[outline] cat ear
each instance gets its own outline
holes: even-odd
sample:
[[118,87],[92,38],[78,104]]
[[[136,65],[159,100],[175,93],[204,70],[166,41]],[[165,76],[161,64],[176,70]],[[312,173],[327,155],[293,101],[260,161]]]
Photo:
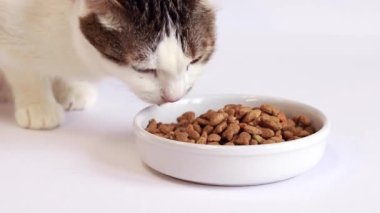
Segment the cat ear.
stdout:
[[101,24],[106,29],[119,31],[120,29],[120,24],[118,20],[116,15],[111,13],[111,8],[119,7],[120,6],[118,2],[118,0],[79,0],[81,4],[80,9],[80,17],[84,17],[90,14],[96,14],[97,19],[100,25]]
[[207,7],[211,9],[216,9],[217,5],[216,7],[216,1],[214,0],[201,0],[201,3]]
[[108,5],[121,6],[120,1],[121,0],[79,0],[83,2],[84,1],[87,5],[91,6]]
[[103,7],[107,2],[110,2],[107,0],[80,0],[81,4],[90,9],[95,9]]
[[113,8],[121,7],[120,3],[120,0],[78,0],[80,7],[79,5],[80,10],[79,8],[81,14],[95,13],[99,15],[105,14],[107,13]]

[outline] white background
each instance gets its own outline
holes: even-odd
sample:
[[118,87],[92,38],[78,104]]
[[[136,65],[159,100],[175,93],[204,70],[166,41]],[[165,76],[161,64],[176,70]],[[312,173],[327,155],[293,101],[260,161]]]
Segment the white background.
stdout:
[[25,212],[92,212],[256,212],[380,212],[378,197],[380,174],[380,144],[379,140],[380,120],[380,0],[287,0],[215,1],[219,7],[217,52],[191,95],[200,95],[208,93],[247,93],[278,96],[294,99],[316,106],[326,112],[333,123],[333,127],[324,158],[315,168],[301,176],[275,184],[247,187],[214,187],[179,181],[159,174],[149,169],[140,161],[132,136],[131,122],[135,113],[145,105],[129,92],[120,82],[106,81],[99,86],[100,96],[96,106],[84,112],[69,112],[64,126],[53,131],[45,132],[31,131],[19,129],[12,119],[12,105],[0,105],[0,213]]

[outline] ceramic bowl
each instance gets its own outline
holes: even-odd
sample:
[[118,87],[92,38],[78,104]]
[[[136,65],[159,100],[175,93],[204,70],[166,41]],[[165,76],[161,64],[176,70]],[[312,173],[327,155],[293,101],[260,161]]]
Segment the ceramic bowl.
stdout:
[[[269,183],[288,179],[299,175],[315,166],[320,160],[323,155],[326,144],[326,138],[330,129],[330,125],[328,119],[320,110],[308,105],[294,101],[280,98],[250,95],[216,95],[194,98],[187,98],[175,103],[166,104],[159,106],[149,106],[138,113],[134,121],[134,126],[137,146],[143,162],[156,171],[183,180],[205,184],[234,186],[241,185],[253,185]],[[153,118],[162,122],[174,122],[178,116],[187,111],[193,111],[198,115],[210,109],[218,109],[227,104],[241,104],[251,106],[258,106],[264,103],[271,104],[283,111],[289,116],[293,116],[302,114],[310,117],[314,127],[318,130],[315,134],[299,139],[287,142],[273,144],[240,146],[225,146],[194,144],[180,142],[158,137],[144,130],[149,120]]]

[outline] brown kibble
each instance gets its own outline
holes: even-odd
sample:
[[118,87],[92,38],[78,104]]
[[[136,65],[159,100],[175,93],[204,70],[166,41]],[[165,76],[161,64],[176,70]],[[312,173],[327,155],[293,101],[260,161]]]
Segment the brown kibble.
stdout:
[[303,128],[298,126],[296,127],[294,127],[290,129],[293,133],[295,136],[299,136],[299,135],[301,132],[302,130],[303,132]]
[[282,137],[275,136],[270,139],[273,140],[277,143],[278,143],[283,141]]
[[315,130],[312,126],[309,126],[304,129],[307,131],[311,134],[312,134],[316,131]]
[[205,133],[210,134],[213,130],[214,128],[212,126],[208,125],[203,129],[203,132],[207,132]]
[[184,120],[180,120],[178,123],[178,126],[183,127],[184,127],[188,126],[191,122],[187,120],[183,119]]
[[187,112],[182,115],[183,118],[189,121],[193,121],[195,118],[195,113],[190,111],[191,112]]
[[178,126],[181,127],[187,127],[190,123],[191,125],[191,122],[187,120],[180,120],[182,121],[178,122]]
[[189,138],[191,139],[198,140],[200,138],[200,134],[196,131],[195,130],[191,130],[189,131],[188,132]]
[[190,124],[186,126],[186,131],[190,131],[194,130],[194,128],[192,124]]
[[260,117],[256,119],[251,122],[249,122],[249,125],[254,126],[258,126],[261,120],[260,121]]
[[188,137],[188,133],[182,132],[179,132],[175,133],[175,136],[176,140],[184,142],[188,142],[189,141]]
[[168,137],[168,139],[175,139],[175,132],[171,131],[173,132],[171,132],[167,135]]
[[164,135],[163,137],[167,139],[173,140],[174,139],[175,139],[174,135]]
[[257,140],[253,139],[251,139],[250,144],[251,145],[258,145],[259,143]]
[[252,110],[251,107],[241,107],[237,110],[236,115],[237,119],[239,119],[246,115],[246,114]]
[[247,123],[252,121],[258,118],[261,114],[261,110],[257,109],[253,110],[252,110],[247,113],[244,117],[242,121],[243,122]]
[[293,127],[296,125],[294,121],[295,120],[289,119],[288,119],[287,123],[288,121],[288,126]]
[[174,133],[181,132],[186,132],[187,131],[187,127],[185,127],[177,126],[174,131]]
[[224,113],[212,112],[214,113],[210,113],[208,117],[209,117],[209,125],[214,126],[218,125],[219,124],[225,120],[226,119],[226,115],[225,117]]
[[295,128],[295,126],[291,126],[287,124],[288,125],[283,125],[282,127],[282,131],[289,131],[293,132],[293,131]]
[[269,140],[264,140],[259,143],[262,144],[272,144],[277,142],[271,139],[267,139]]
[[267,127],[275,131],[276,131],[282,128],[282,126],[280,122],[279,122],[271,116],[264,116],[261,121],[260,124],[261,125],[264,127]]
[[146,129],[148,132],[153,133],[153,134],[158,132],[157,123],[155,119],[151,119],[148,124],[147,128]]
[[229,116],[235,116],[235,111],[236,113],[235,109],[230,108],[230,109],[225,110],[225,111],[228,115]]
[[236,117],[232,116],[228,116],[227,119],[228,124],[235,123],[237,121]]
[[283,122],[281,124],[282,128],[281,129],[285,131],[288,127],[288,121]]
[[280,113],[276,116],[279,118],[280,122],[287,122],[287,120],[286,116],[284,112],[278,112]]
[[304,126],[308,126],[311,125],[311,121],[310,118],[307,117],[303,115],[300,115],[298,118],[298,123],[299,123]]
[[200,137],[196,142],[198,144],[206,144],[207,142],[207,138]]
[[199,125],[204,125],[202,126],[208,125],[208,121],[205,119],[199,117],[199,118],[196,119],[196,120]]
[[252,137],[251,136],[250,134],[246,132],[242,132],[242,134],[241,132],[235,142],[236,145],[249,145]]
[[178,116],[177,121],[179,122],[185,120],[191,122],[195,119],[195,113],[190,111],[188,112],[183,113],[179,118]]
[[210,142],[219,142],[221,140],[221,136],[220,136],[217,134],[211,134],[209,135],[207,140]]
[[293,132],[286,130],[288,131],[284,131],[283,133],[283,137],[287,140],[291,139],[294,135]]
[[262,104],[260,107],[260,109],[264,112],[268,113],[268,114],[277,116],[280,112],[279,110],[271,105],[267,104]]
[[175,126],[176,125],[168,124],[160,124],[158,128],[163,134],[167,134],[174,130]]
[[207,142],[208,134],[205,132],[203,132],[199,139],[195,142],[198,144],[206,144]]
[[255,135],[254,134],[253,139],[260,143],[261,142],[264,140],[260,135]]
[[279,116],[278,115],[281,111],[278,109],[274,107],[273,108],[273,113],[271,113],[275,116]]
[[248,125],[244,125],[243,129],[245,129],[243,130],[253,135],[261,135],[262,133],[261,129],[258,128],[253,126]]
[[160,123],[153,119],[150,120],[146,128],[147,131],[157,136],[165,138],[189,143],[204,144],[233,146],[236,145],[254,145],[278,143],[293,140],[311,135],[316,132],[309,117],[303,115],[295,116],[291,119],[287,117],[285,113],[272,106],[267,104],[263,104],[259,107],[243,106],[239,104],[231,104],[216,110],[209,110],[197,118],[194,112],[186,112],[177,118],[177,123]]
[[195,131],[197,131],[200,135],[202,133],[202,129],[200,125],[196,122],[194,124],[193,122],[193,127]]
[[215,111],[210,109],[207,111],[207,112],[200,115],[200,118],[203,118],[208,119],[210,114],[211,113],[215,113]]
[[238,135],[237,133],[236,135],[234,135],[230,141],[227,142],[230,142],[235,143],[236,139],[237,141]]
[[305,137],[310,135],[310,133],[309,132],[305,130],[302,130],[296,135],[300,137]]
[[225,121],[221,123],[215,127],[214,132],[215,133],[219,134],[220,133],[224,131],[227,127],[228,125],[226,121]]
[[274,120],[275,121],[279,123],[281,123],[280,119],[278,117],[274,116],[269,116],[269,118]]
[[239,132],[240,128],[239,124],[235,123],[231,123],[223,133],[222,136],[226,138],[229,141],[231,141],[234,135],[235,135]]
[[287,121],[282,123],[282,129],[284,130],[288,130],[295,126],[295,122],[291,119],[287,119]]
[[268,128],[261,128],[262,133],[261,136],[266,139],[268,139],[274,136],[275,134],[273,130]]

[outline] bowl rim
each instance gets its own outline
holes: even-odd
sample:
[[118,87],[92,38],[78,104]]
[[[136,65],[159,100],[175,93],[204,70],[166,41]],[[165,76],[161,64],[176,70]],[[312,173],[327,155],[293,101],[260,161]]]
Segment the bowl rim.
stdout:
[[161,106],[172,104],[178,104],[196,99],[201,99],[224,98],[228,99],[237,98],[247,99],[248,98],[253,98],[259,100],[266,99],[270,99],[277,102],[282,101],[310,109],[318,113],[322,123],[322,127],[318,131],[311,135],[288,142],[269,144],[256,145],[236,146],[211,145],[187,143],[160,137],[146,131],[145,128],[140,125],[139,122],[143,118],[145,114],[158,105],[151,105],[144,108],[137,113],[133,121],[133,126],[136,134],[140,134],[149,139],[148,142],[172,147],[183,148],[190,150],[202,150],[206,151],[210,150],[229,151],[235,150],[236,151],[245,151],[249,150],[254,151],[267,151],[279,149],[293,150],[295,149],[307,147],[321,142],[329,133],[331,126],[331,122],[323,111],[312,106],[295,100],[279,97],[262,95],[232,94],[209,94],[207,95],[186,97],[177,102],[173,103],[164,104]]

